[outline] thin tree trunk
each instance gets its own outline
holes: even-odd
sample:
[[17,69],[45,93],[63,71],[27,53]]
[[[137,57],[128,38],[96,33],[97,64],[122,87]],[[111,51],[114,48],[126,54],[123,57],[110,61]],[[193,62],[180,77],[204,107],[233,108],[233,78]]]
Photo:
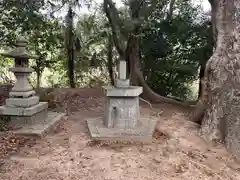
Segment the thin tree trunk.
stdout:
[[202,101],[207,108],[202,122],[201,131],[205,138],[216,141],[220,141],[225,143],[228,149],[238,155],[240,155],[240,99],[240,63],[239,58],[240,36],[240,0],[212,0],[216,10],[215,16],[217,33],[217,38],[216,49],[213,55],[208,62],[206,66],[205,77],[205,83],[203,101]]
[[41,86],[41,73],[39,72],[37,72],[37,88],[39,89]]
[[204,76],[205,68],[205,64],[202,64],[200,68],[199,79],[199,86],[198,95],[198,99],[200,99],[202,92],[202,88],[203,84],[202,86]]
[[111,85],[113,86],[115,85],[114,81],[115,82],[114,78],[113,63],[113,51],[112,53],[113,49],[113,42],[112,35],[109,35],[108,42],[108,61],[107,65],[109,74],[110,82],[111,80]]
[[71,88],[75,88],[74,71],[74,42],[73,25],[73,11],[71,7],[71,5],[68,10],[67,19],[67,32],[68,36],[67,41],[67,57],[68,61],[67,62],[68,68],[68,72],[69,84]]

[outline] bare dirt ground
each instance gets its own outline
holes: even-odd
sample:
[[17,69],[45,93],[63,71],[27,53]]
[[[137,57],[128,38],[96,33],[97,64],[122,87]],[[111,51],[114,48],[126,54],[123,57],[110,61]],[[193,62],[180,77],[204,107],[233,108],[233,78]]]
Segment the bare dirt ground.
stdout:
[[4,159],[0,167],[0,179],[5,180],[90,180],[157,180],[178,180],[182,179],[187,180],[240,180],[240,165],[237,164],[234,157],[226,151],[222,145],[209,143],[202,140],[198,135],[198,126],[186,120],[186,112],[171,105],[155,105],[154,110],[150,109],[148,105],[142,105],[141,112],[143,116],[156,115],[156,111],[161,112],[158,124],[154,133],[152,144],[145,145],[138,143],[134,144],[90,141],[90,140],[85,120],[90,117],[98,117],[102,115],[102,98],[99,90],[72,90],[66,89],[57,91],[58,97],[56,97],[64,103],[69,115],[68,119],[61,122],[52,132],[42,139],[36,139],[35,145],[28,146],[24,146],[15,154]]

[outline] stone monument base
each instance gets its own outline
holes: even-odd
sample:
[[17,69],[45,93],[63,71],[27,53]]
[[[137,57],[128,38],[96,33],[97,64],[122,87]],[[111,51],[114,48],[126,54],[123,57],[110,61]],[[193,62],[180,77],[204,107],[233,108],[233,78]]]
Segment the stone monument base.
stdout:
[[151,118],[140,118],[139,120],[139,124],[136,128],[132,129],[127,129],[111,128],[107,128],[104,124],[103,118],[87,119],[87,123],[91,138],[94,140],[118,141],[133,141],[138,142],[151,143],[152,141],[152,135],[156,125],[157,121],[157,119]]
[[[6,105],[4,106],[0,106],[0,114],[4,115],[17,116],[32,116],[36,114],[41,112],[42,111],[46,111],[48,108],[48,103],[46,102],[39,102],[39,103],[33,106],[25,108],[21,107],[15,107]],[[6,102],[8,100],[7,98]]]
[[[30,107],[25,107],[27,108],[6,105],[4,106],[0,106],[0,114],[2,115],[10,118],[10,124],[12,128],[12,132],[16,134],[27,135],[40,136],[40,137],[44,136],[46,132],[47,132],[58,122],[66,115],[63,113],[52,112],[48,112],[48,103],[46,102],[42,102]],[[12,102],[16,102],[18,101],[14,101]],[[10,102],[9,100],[8,103]]]
[[36,136],[43,137],[47,133],[52,130],[53,127],[56,126],[59,121],[62,120],[65,115],[64,113],[50,112],[48,112],[46,118],[41,120],[39,123],[35,123],[30,125],[24,125],[20,128],[12,131],[14,134],[25,135]]

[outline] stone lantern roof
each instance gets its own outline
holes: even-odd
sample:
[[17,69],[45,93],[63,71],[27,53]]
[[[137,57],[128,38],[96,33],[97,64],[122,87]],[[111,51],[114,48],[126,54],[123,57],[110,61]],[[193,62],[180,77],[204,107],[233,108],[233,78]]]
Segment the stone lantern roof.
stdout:
[[29,53],[26,48],[27,43],[25,39],[23,37],[19,37],[21,38],[18,38],[15,44],[15,48],[11,51],[7,53],[2,53],[2,55],[6,57],[10,57],[16,59],[20,58],[27,59],[36,59],[37,57]]

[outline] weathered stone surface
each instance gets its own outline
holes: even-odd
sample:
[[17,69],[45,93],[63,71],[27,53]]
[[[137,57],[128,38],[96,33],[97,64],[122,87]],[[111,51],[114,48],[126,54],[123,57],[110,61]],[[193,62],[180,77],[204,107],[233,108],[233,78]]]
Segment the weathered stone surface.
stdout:
[[140,121],[139,126],[133,129],[126,129],[112,128],[108,128],[104,125],[103,120],[98,118],[93,119],[89,119],[88,118],[87,123],[91,138],[95,140],[110,140],[114,141],[118,140],[131,141],[150,142],[152,141],[152,135],[156,125],[157,121],[158,120],[152,117],[150,118],[140,118],[139,121]]
[[16,127],[22,127],[28,125],[38,124],[41,123],[45,123],[47,118],[47,109],[45,109],[33,115],[29,116],[10,116],[11,120],[11,124],[14,125],[16,125]]
[[104,122],[105,126],[109,128],[121,128],[123,129],[134,128],[138,125],[139,113],[139,98],[137,97],[106,97]]
[[31,116],[48,108],[48,103],[46,102],[40,102],[39,104],[26,108],[20,108],[20,107],[18,108],[14,107],[0,106],[0,114],[4,115],[21,116]]
[[9,97],[13,97],[26,98],[30,97],[35,95],[37,93],[35,91],[31,90],[32,91],[22,92],[17,92],[13,91],[9,93]]
[[113,96],[120,97],[127,97],[127,96],[131,97],[138,96],[143,92],[143,88],[139,86],[130,86],[127,88],[118,88],[111,86],[105,86],[103,87],[104,93],[106,96],[110,96],[115,97]]
[[33,69],[32,68],[22,67],[13,67],[15,68],[10,68],[10,72],[11,71],[13,72],[17,79],[16,84],[15,82],[13,89],[12,87],[12,91],[16,93],[19,92],[23,92],[32,91],[33,89],[28,80],[28,78],[29,74],[33,72]]
[[11,107],[24,107],[24,108],[28,107],[33,106],[39,103],[39,97],[37,96],[31,96],[33,97],[25,98],[10,98],[6,99],[6,106]]
[[128,88],[130,85],[130,80],[128,79],[122,80],[124,79],[116,79],[116,87],[119,88]]
[[[115,140],[135,141],[139,141],[144,142],[152,140],[152,134],[156,124],[156,119],[140,118],[139,100],[139,96],[142,92],[143,88],[138,86],[118,87],[114,87],[106,86],[108,87],[103,87],[106,98],[105,97],[104,117],[101,119],[91,119],[87,120],[89,131],[92,139],[99,140],[110,140],[117,141]],[[118,85],[125,81],[125,80],[118,79]]]
[[27,125],[21,126],[23,127],[14,131],[13,132],[13,133],[23,135],[27,135],[38,136],[43,137],[47,133],[59,122],[64,119],[65,114],[63,113],[52,112],[48,112],[46,117],[42,122],[42,120],[37,123],[29,124],[31,125]]
[[125,80],[126,78],[126,73],[127,69],[125,68],[127,68],[126,61],[124,60],[120,60],[119,67],[119,79]]

